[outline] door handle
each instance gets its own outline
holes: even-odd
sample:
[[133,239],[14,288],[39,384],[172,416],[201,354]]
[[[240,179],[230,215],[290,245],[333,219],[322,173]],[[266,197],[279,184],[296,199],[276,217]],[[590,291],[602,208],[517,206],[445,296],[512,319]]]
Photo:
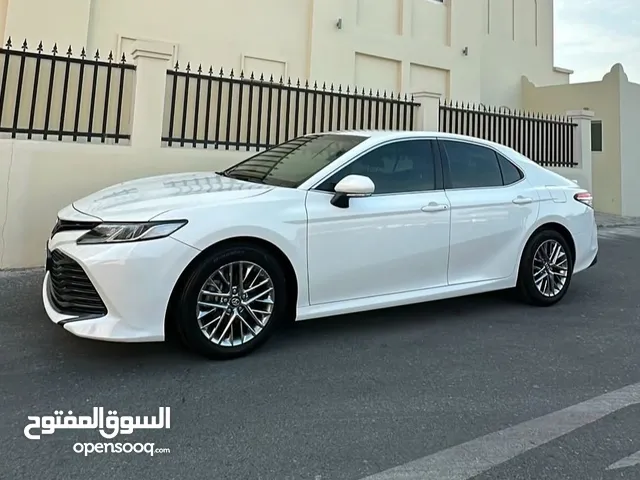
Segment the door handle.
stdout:
[[422,207],[421,210],[424,212],[434,212],[443,211],[448,209],[448,205],[444,204],[438,204],[434,202],[432,202],[427,205]]
[[525,197],[519,196],[512,200],[512,201],[514,204],[521,205],[529,204],[533,202],[533,199],[529,197]]

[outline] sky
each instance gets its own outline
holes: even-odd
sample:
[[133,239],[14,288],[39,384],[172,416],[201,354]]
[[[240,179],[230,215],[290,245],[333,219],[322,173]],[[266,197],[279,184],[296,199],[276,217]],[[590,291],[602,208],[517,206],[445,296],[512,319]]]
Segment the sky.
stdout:
[[570,69],[575,72],[571,77],[571,83],[600,80],[611,68],[616,63],[621,63],[631,82],[640,83],[640,0],[555,0],[555,66]]

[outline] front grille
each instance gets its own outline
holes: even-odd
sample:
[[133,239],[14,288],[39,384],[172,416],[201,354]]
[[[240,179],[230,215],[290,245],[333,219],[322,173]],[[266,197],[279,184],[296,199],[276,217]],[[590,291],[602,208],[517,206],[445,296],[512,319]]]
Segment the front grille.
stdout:
[[50,273],[49,290],[50,302],[59,313],[71,315],[105,315],[107,311],[106,307],[92,283],[80,265],[71,258],[58,250],[52,250],[47,262],[47,269]]
[[94,228],[101,223],[98,221],[78,221],[62,220],[58,219],[53,229],[51,234],[51,238],[59,232],[70,231],[90,230]]

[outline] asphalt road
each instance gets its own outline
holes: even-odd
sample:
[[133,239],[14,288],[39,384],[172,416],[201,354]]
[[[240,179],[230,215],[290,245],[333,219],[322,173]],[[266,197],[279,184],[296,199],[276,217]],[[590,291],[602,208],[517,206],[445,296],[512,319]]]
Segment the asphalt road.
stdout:
[[[167,344],[123,345],[77,339],[47,320],[40,303],[41,272],[0,273],[0,479],[118,480],[122,479],[291,480],[347,480],[391,478],[379,473],[416,460],[411,478],[430,478],[419,471],[428,463],[446,467],[435,480],[494,479],[605,479],[640,478],[640,465],[606,470],[609,466],[640,450],[640,385],[607,400],[589,400],[640,382],[640,234],[632,228],[603,230],[599,265],[574,278],[572,289],[559,306],[544,309],[522,306],[501,293],[302,323],[282,332],[249,357],[225,363],[208,362]],[[112,441],[154,443],[156,448],[169,448],[171,452],[153,455],[116,453],[83,455],[72,451],[75,442],[107,442],[95,430],[62,430],[32,441],[22,433],[29,415],[50,415],[58,408],[88,415],[94,405],[131,415],[155,415],[160,406],[171,406],[171,429],[138,431]],[[571,406],[567,413],[548,415]]]

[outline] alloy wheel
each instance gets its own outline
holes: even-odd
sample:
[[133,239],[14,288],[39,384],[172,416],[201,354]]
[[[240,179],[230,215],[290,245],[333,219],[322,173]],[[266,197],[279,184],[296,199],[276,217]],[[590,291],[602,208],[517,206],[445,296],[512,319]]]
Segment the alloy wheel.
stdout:
[[268,273],[260,266],[252,262],[236,261],[225,265],[217,269],[205,282],[199,293],[197,301],[197,319],[200,330],[212,343],[224,347],[236,347],[247,343],[257,337],[271,319],[274,305],[274,284]]
[[536,250],[533,259],[533,275],[534,283],[537,289],[543,296],[551,298],[557,296],[563,289],[568,279],[569,260],[568,256],[563,246],[556,240],[551,239],[543,242]]

